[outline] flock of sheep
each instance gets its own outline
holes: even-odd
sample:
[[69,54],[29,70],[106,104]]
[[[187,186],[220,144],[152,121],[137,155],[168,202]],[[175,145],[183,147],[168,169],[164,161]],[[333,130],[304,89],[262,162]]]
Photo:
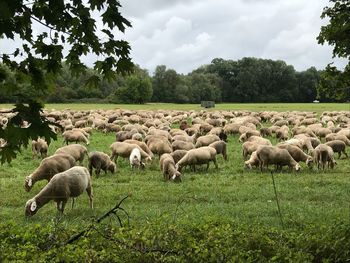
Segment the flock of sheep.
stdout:
[[[346,147],[350,145],[350,111],[324,112],[318,118],[316,113],[306,112],[286,112],[214,111],[135,111],[119,110],[101,110],[75,111],[69,110],[44,112],[47,119],[60,125],[62,130],[58,130],[56,126],[51,127],[56,133],[62,132],[63,140],[67,145],[60,148],[51,156],[47,157],[48,144],[41,137],[32,142],[33,159],[39,155],[43,158],[38,168],[25,178],[24,188],[29,192],[37,181],[47,180],[48,184],[35,196],[26,202],[25,211],[26,216],[32,216],[43,206],[51,200],[56,202],[58,210],[63,213],[66,203],[70,197],[74,198],[86,191],[89,197],[91,209],[93,205],[93,197],[91,179],[94,169],[97,177],[101,171],[114,173],[118,170],[116,165],[118,157],[128,158],[132,169],[145,169],[149,163],[159,159],[160,170],[166,180],[181,182],[183,168],[187,166],[195,172],[198,165],[206,164],[207,170],[211,161],[218,168],[216,157],[220,153],[227,162],[227,139],[229,135],[240,134],[239,142],[233,141],[233,145],[241,143],[244,166],[248,169],[258,168],[262,171],[270,165],[275,165],[276,170],[281,170],[284,165],[297,171],[301,169],[299,162],[305,162],[307,166],[317,165],[318,169],[333,168],[337,164],[333,153],[344,154],[347,159]],[[87,148],[79,143],[87,144],[95,129],[107,133],[114,132],[117,140],[111,144],[109,153],[95,151],[89,153]],[[4,114],[0,116],[0,128],[5,127],[11,115]],[[274,147],[270,140],[274,135],[279,142]],[[81,166],[85,156],[88,158],[88,168]],[[0,148],[7,142],[0,138]],[[24,123],[24,128],[29,125]],[[80,166],[75,166],[78,161]]]

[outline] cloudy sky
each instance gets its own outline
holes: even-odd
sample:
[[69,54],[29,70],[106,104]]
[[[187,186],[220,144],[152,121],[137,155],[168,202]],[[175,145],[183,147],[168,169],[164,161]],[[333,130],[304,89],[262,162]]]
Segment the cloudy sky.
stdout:
[[[217,57],[236,60],[246,56],[273,59],[281,59],[292,65],[298,70],[304,70],[313,65],[322,70],[332,59],[332,48],[328,46],[322,46],[318,44],[316,39],[321,26],[327,22],[319,17],[324,6],[330,3],[326,0],[199,0],[121,0],[122,7],[121,13],[132,22],[133,27],[128,29],[124,38],[130,42],[132,49],[132,57],[134,62],[147,69],[152,73],[157,65],[163,64],[181,73],[187,73],[201,65],[210,63],[212,59]],[[335,64],[343,69],[344,61],[336,60]]]

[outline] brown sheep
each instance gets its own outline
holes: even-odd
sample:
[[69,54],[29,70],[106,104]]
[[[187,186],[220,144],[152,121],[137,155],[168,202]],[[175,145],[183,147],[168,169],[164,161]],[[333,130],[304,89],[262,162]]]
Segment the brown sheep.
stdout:
[[174,140],[176,141],[173,141],[172,145],[172,149],[175,150],[187,150],[187,151],[195,148],[194,144],[192,142],[188,142],[179,140]]
[[298,171],[300,170],[300,166],[293,158],[286,149],[281,149],[277,147],[273,146],[262,146],[264,147],[259,147],[257,151],[257,158],[259,159],[261,172],[262,172],[264,165],[267,169],[269,164],[275,164],[277,170],[283,168],[281,167],[286,165],[290,167],[290,169],[293,168],[297,171]]
[[165,180],[171,180],[175,181],[180,182],[182,181],[181,177],[181,173],[175,168],[175,162],[173,158],[170,154],[164,153],[160,158],[160,168],[163,174]]
[[313,162],[313,157],[304,153],[299,147],[287,144],[280,144],[276,146],[282,149],[286,149],[290,154],[296,162],[300,162],[300,161],[304,162],[310,167],[312,166]]
[[69,142],[76,142],[74,143],[83,142],[87,144],[85,145],[89,145],[89,141],[85,135],[84,135],[82,131],[74,130],[70,130],[66,131],[62,134],[64,138],[63,139],[63,145],[65,142],[68,146]]
[[56,154],[66,154],[70,155],[74,158],[77,163],[78,160],[81,165],[88,151],[87,152],[87,148],[79,144],[72,144],[70,145],[64,146],[57,149],[55,153]]
[[212,147],[216,150],[217,154],[218,156],[218,154],[222,154],[225,161],[229,160],[228,159],[227,154],[227,143],[226,143],[223,141],[217,141],[212,143],[208,146],[211,147]]
[[169,154],[173,157],[175,163],[176,163],[189,151],[183,150],[176,150],[173,152]]
[[212,147],[206,146],[198,148],[194,149],[193,149],[187,152],[183,158],[179,160],[176,164],[176,170],[181,171],[182,167],[188,165],[192,166],[195,171],[195,165],[206,164],[207,164],[207,169],[206,167],[207,171],[209,167],[209,162],[212,161],[214,162],[216,168],[218,168],[218,166],[216,160],[216,150]]
[[110,157],[106,154],[102,152],[94,151],[96,152],[90,152],[88,160],[89,158],[88,166],[91,177],[93,168],[95,168],[95,172],[97,176],[100,174],[100,170],[102,169],[107,175],[107,171],[109,171],[114,174],[116,171],[116,167],[115,163],[111,161]]
[[47,157],[48,147],[48,145],[46,141],[40,138],[39,138],[35,141],[34,139],[32,142],[32,157],[33,159],[37,156],[39,152],[42,159],[43,158]]
[[200,136],[197,140],[195,146],[197,148],[205,146],[207,146],[212,143],[216,141],[220,141],[220,138],[216,135],[203,135],[205,136]]
[[323,144],[320,144],[320,145],[316,147],[314,152],[313,152],[315,160],[315,162],[317,163],[318,169],[320,169],[321,165],[323,170],[325,169],[325,165],[328,164],[328,168],[332,168],[332,170],[337,163],[334,159],[334,153],[331,147],[327,145]]
[[55,155],[45,158],[42,160],[39,166],[35,171],[25,178],[25,182],[24,186],[26,191],[29,192],[36,182],[42,180],[47,179],[45,180],[50,181],[52,177],[56,174],[64,171],[67,170],[75,165],[75,160],[72,156],[65,154],[55,154]]
[[346,145],[343,141],[339,140],[335,140],[325,143],[327,145],[331,147],[334,153],[338,153],[338,158],[340,159],[342,152],[346,157],[347,158],[348,156],[346,152]]
[[150,156],[137,145],[135,144],[131,144],[124,142],[116,142],[110,145],[110,150],[111,148],[112,152],[110,159],[113,160],[115,160],[116,163],[119,155],[120,156],[124,158],[129,158],[131,153],[134,148],[138,148],[140,151],[141,157],[146,161],[150,161],[152,160],[151,156]]

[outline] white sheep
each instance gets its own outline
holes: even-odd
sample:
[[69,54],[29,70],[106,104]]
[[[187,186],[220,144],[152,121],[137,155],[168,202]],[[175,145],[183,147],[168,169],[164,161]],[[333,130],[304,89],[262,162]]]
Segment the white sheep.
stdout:
[[25,209],[25,216],[32,216],[36,214],[38,210],[50,201],[53,200],[56,202],[57,209],[63,214],[65,206],[70,197],[77,197],[86,191],[89,197],[90,208],[93,208],[93,197],[91,180],[89,172],[87,168],[79,166],[75,166],[64,172],[59,173],[55,175],[47,185],[35,196],[31,199],[26,202]]
[[141,156],[140,149],[138,148],[134,148],[131,152],[129,158],[131,168],[134,169],[135,167],[140,168],[144,168],[145,164],[141,161]]

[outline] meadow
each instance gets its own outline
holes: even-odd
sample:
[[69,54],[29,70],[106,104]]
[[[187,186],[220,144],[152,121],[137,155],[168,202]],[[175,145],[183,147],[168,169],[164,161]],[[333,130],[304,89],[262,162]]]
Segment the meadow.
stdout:
[[[24,218],[24,208],[25,202],[39,192],[46,182],[38,182],[29,193],[24,190],[24,180],[40,163],[39,159],[32,160],[30,147],[24,149],[12,163],[0,166],[0,253],[0,260],[75,261],[80,257],[85,261],[140,261],[144,262],[165,261],[217,262],[222,261],[311,261],[326,260],[343,262],[350,257],[350,227],[350,164],[349,159],[337,159],[338,164],[334,170],[319,171],[314,167],[310,169],[303,163],[301,172],[292,172],[285,168],[282,172],[274,173],[275,189],[273,184],[271,172],[245,169],[238,136],[228,137],[228,162],[218,155],[218,170],[211,164],[207,172],[203,166],[196,172],[184,170],[182,183],[165,182],[159,168],[158,157],[143,170],[132,170],[127,159],[118,158],[116,174],[102,173],[98,178],[93,174],[94,210],[89,209],[88,198],[85,193],[77,199],[74,209],[68,203],[63,217],[57,213],[55,204],[51,202],[38,211],[32,218]],[[259,111],[266,110],[307,110],[320,112],[324,110],[347,110],[348,104],[273,104],[219,104],[215,109],[228,109],[232,110],[247,109]],[[110,153],[109,145],[115,141],[115,135],[95,131],[90,138],[89,152],[96,150]],[[118,211],[123,227],[121,227],[115,215],[98,225],[94,221],[127,195],[130,196],[121,204],[130,217]],[[47,108],[64,109],[93,109],[97,108],[112,109],[125,105],[55,105],[49,104]],[[159,109],[164,107],[168,109],[198,109],[189,105],[149,104],[145,106],[127,105],[127,109]],[[74,245],[62,245],[73,235],[91,224],[95,224],[96,231],[91,231]],[[61,135],[49,146],[49,156],[62,144]],[[85,158],[83,165],[88,166]],[[48,248],[42,244],[51,244]],[[270,138],[275,143],[275,138]]]

